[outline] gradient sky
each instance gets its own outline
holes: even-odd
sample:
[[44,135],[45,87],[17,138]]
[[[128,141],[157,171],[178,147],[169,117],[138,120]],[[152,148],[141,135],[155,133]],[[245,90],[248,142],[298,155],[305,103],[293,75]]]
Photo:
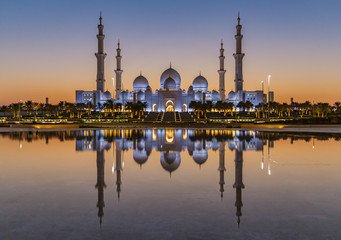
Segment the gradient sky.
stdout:
[[132,89],[133,80],[141,72],[148,79],[153,91],[160,87],[160,74],[171,64],[180,73],[182,80],[181,88],[187,89],[200,70],[209,82],[209,90],[218,88],[219,47],[222,38],[225,46],[226,86],[227,93],[234,88],[234,73],[235,29],[237,14],[240,10],[242,23],[244,62],[244,89],[249,90],[261,89],[261,80],[266,81],[268,73],[272,75],[271,90],[275,90],[275,100],[281,102],[289,102],[291,96],[296,101],[320,101],[333,103],[341,100],[341,13],[341,2],[336,0],[290,0],[282,1],[210,0],[145,0],[101,1],[69,0],[47,1],[24,1],[0,0],[0,105],[14,102],[30,100],[44,102],[47,96],[53,104],[63,100],[75,102],[75,90],[92,90],[96,88],[96,74],[97,28],[99,14],[102,10],[105,38],[105,50],[107,57],[105,61],[106,87],[111,92],[113,88],[112,82],[115,66],[116,42],[120,39],[122,51],[123,83],[124,88]]

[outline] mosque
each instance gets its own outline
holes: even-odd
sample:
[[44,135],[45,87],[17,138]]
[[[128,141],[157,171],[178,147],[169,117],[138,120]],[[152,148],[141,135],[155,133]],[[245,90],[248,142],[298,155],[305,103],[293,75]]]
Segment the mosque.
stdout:
[[[122,81],[121,50],[119,41],[116,51],[115,90],[115,96],[113,99],[110,91],[105,91],[104,61],[106,54],[104,51],[104,39],[102,17],[99,18],[100,22],[98,26],[99,31],[97,36],[98,42],[98,51],[95,55],[97,59],[97,90],[90,91],[76,90],[76,103],[82,103],[87,104],[90,102],[94,107],[99,103],[103,104],[107,101],[112,99],[115,104],[120,102],[124,107],[126,103],[139,101],[147,103],[146,111],[151,112],[187,112],[195,110],[188,107],[191,101],[203,102],[210,101],[214,104],[219,101],[228,102],[232,102],[238,111],[237,104],[241,101],[245,102],[250,101],[255,107],[267,100],[263,90],[251,91],[247,91],[243,89],[243,84],[242,61],[245,54],[242,51],[242,40],[243,36],[241,33],[242,25],[240,25],[240,18],[238,14],[238,23],[236,27],[237,33],[235,36],[236,42],[236,51],[233,55],[235,59],[235,91],[229,92],[226,99],[225,88],[225,75],[226,71],[224,65],[225,58],[224,53],[223,42],[221,42],[219,61],[219,92],[215,90],[209,91],[207,79],[201,74],[195,78],[187,90],[181,87],[181,75],[171,66],[162,73],[160,79],[160,88],[153,91],[149,84],[148,80],[141,74],[134,79],[133,86],[133,91],[126,90],[122,90]],[[273,102],[273,92],[271,95]]]

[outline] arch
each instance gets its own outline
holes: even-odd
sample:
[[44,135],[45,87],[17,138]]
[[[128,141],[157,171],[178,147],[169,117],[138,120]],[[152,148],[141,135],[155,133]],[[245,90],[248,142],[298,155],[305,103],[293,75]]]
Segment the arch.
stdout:
[[165,104],[166,113],[167,112],[174,112],[174,101],[172,100],[167,100]]
[[158,111],[157,106],[157,104],[153,104],[152,106],[152,110],[153,112],[157,112]]
[[187,104],[183,104],[182,108],[182,112],[187,112],[188,110]]

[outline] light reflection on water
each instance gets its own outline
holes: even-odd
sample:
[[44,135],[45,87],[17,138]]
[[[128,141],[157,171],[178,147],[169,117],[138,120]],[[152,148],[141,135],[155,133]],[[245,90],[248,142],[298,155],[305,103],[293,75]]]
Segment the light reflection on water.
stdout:
[[[288,178],[294,174],[287,174],[298,169],[291,168],[283,177],[281,168],[285,169],[288,165],[297,163],[286,160],[285,156],[290,157],[290,151],[300,153],[308,151],[304,143],[311,145],[310,149],[315,151],[315,144],[332,140],[335,145],[340,139],[340,135],[322,135],[271,133],[248,131],[222,130],[166,129],[119,129],[117,130],[91,130],[52,132],[17,132],[0,134],[4,140],[19,141],[19,150],[24,150],[28,143],[43,141],[48,144],[58,138],[62,142],[75,142],[76,153],[96,151],[96,172],[95,188],[97,192],[97,210],[98,222],[108,234],[111,230],[105,228],[104,222],[115,222],[120,214],[125,215],[117,209],[115,215],[110,209],[106,210],[106,203],[105,192],[116,192],[117,202],[122,205],[122,201],[128,203],[121,208],[128,212],[133,211],[130,217],[138,219],[141,207],[133,204],[135,198],[148,199],[154,204],[153,193],[157,188],[159,198],[166,202],[169,208],[174,210],[174,206],[170,206],[173,192],[181,193],[186,199],[186,203],[180,210],[175,207],[175,212],[165,212],[180,219],[181,211],[185,211],[191,208],[191,201],[196,202],[198,197],[202,199],[202,203],[212,207],[220,202],[209,203],[218,199],[210,195],[212,191],[223,201],[225,191],[228,192],[229,209],[234,209],[234,216],[225,216],[226,212],[216,217],[223,220],[218,224],[234,222],[237,228],[230,232],[223,229],[210,234],[190,234],[191,224],[184,224],[186,234],[178,233],[176,229],[161,228],[157,231],[152,227],[148,225],[148,231],[155,231],[155,234],[148,235],[137,227],[133,230],[129,229],[128,225],[120,228],[120,235],[117,239],[133,238],[158,239],[171,239],[192,236],[199,239],[223,239],[231,235],[236,239],[243,238],[248,234],[255,235],[259,234],[264,238],[268,238],[290,236],[289,232],[301,238],[308,236],[312,238],[329,236],[332,240],[340,234],[339,230],[331,228],[336,233],[329,235],[315,235],[314,229],[309,229],[304,232],[298,231],[289,223],[284,232],[275,232],[263,230],[262,234],[253,228],[260,223],[251,223],[263,219],[256,214],[266,215],[267,211],[254,214],[257,210],[249,210],[246,226],[247,231],[236,235],[235,231],[243,222],[243,193],[247,191],[249,183],[251,195],[264,194],[264,189],[255,189],[255,182],[262,182],[264,186],[269,185],[272,180],[276,186],[270,185],[271,190],[277,192],[283,182],[283,189],[277,196],[273,195],[268,200],[281,202],[276,197],[286,197],[286,186],[293,186]],[[243,175],[244,155],[250,156],[252,152],[253,162],[248,171],[248,184],[243,183]],[[174,191],[159,174],[161,168],[164,173],[169,173],[169,181],[174,181],[181,190]],[[201,220],[205,224],[211,222],[211,216],[193,216],[188,214],[187,218],[194,222],[195,217],[206,218],[210,221]],[[139,167],[141,172],[147,172],[141,179],[136,169],[132,170],[132,159]],[[192,164],[190,167],[187,162],[190,158],[199,168],[201,173],[197,176]],[[282,146],[284,142],[300,145],[299,149],[291,149],[287,146]],[[289,215],[278,222],[297,220],[299,217]],[[269,213],[278,208],[275,204],[266,206]],[[217,184],[208,188],[206,181],[211,181],[213,177]],[[276,152],[275,145],[276,141],[280,144],[281,156]],[[329,216],[321,216],[328,219],[341,218],[340,214]],[[13,235],[9,234],[12,230],[8,227],[4,237],[15,236],[15,230]],[[141,210],[147,212],[156,211],[152,206]],[[4,213],[10,200],[6,199],[3,205]],[[330,157],[339,164],[334,157],[341,151],[337,150]],[[204,212],[209,212],[208,207],[200,205]],[[340,187],[332,194],[341,195]],[[80,176],[75,175],[69,178],[74,181]],[[98,238],[97,233],[92,233],[92,239]],[[106,184],[106,179],[110,181],[110,189]],[[146,191],[138,195],[142,187]],[[141,215],[141,221],[149,218]],[[54,149],[48,154],[57,154]],[[145,184],[136,186],[136,181]],[[279,210],[285,212],[285,205]],[[304,161],[298,164],[305,164],[310,163]],[[317,187],[316,194],[322,189]],[[111,161],[105,165],[105,159]],[[252,198],[248,197],[248,202],[252,202]],[[258,207],[250,203],[251,208]],[[303,221],[303,225],[311,223]],[[271,154],[275,150],[275,157]],[[111,187],[115,183],[115,190]],[[168,218],[166,214],[161,218]],[[216,168],[215,172],[209,169]],[[309,178],[307,181],[316,181]],[[310,159],[313,164],[317,162]],[[217,207],[217,212],[222,211]],[[59,211],[54,211],[57,216]],[[105,211],[108,221],[104,216]],[[275,165],[275,171],[271,170]],[[262,173],[263,178],[258,177]],[[153,166],[147,167],[149,163]]]

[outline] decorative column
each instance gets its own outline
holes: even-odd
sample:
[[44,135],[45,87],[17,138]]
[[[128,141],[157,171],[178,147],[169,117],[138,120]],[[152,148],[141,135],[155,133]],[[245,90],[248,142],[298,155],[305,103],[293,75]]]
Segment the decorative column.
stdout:
[[97,85],[97,90],[103,92],[104,92],[105,87],[104,68],[104,60],[107,54],[105,53],[104,52],[104,39],[105,35],[103,33],[104,26],[102,24],[102,18],[100,13],[100,19],[99,17],[100,23],[98,26],[98,28],[99,32],[97,36],[98,42],[98,51],[95,55],[97,59],[97,81],[96,79]]
[[242,60],[245,54],[243,53],[242,52],[242,40],[243,36],[241,33],[242,25],[240,25],[240,21],[239,12],[238,15],[238,25],[236,26],[237,32],[236,36],[235,34],[236,44],[236,53],[234,54],[233,55],[235,59],[235,92],[242,91],[243,89],[243,81],[242,64]]
[[117,53],[116,58],[116,62],[117,64],[115,72],[116,74],[116,86],[115,95],[115,99],[118,100],[120,99],[120,95],[122,90],[122,81],[121,77],[123,70],[121,68],[121,59],[122,59],[120,46],[120,42],[118,40],[118,48],[116,49]]
[[220,61],[220,69],[218,70],[219,76],[219,89],[220,99],[222,102],[225,98],[225,76],[226,70],[224,68],[224,61],[225,57],[224,54],[223,41],[221,41],[221,46],[219,59]]

